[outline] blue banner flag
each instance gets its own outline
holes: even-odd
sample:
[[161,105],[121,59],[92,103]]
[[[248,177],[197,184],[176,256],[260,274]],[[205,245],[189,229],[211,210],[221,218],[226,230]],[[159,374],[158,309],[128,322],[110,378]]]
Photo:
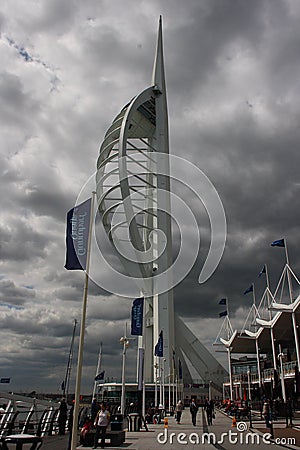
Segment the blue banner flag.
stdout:
[[222,298],[219,302],[219,305],[226,305],[226,298]]
[[253,283],[251,286],[244,291],[244,295],[249,294],[247,293],[253,292]]
[[272,248],[273,247],[277,246],[278,247],[285,247],[285,244],[284,239],[279,239],[281,240],[275,240],[275,241],[271,243]]
[[85,270],[86,268],[89,230],[90,224],[91,203],[91,199],[88,200],[72,208],[67,214],[66,244],[66,263],[64,267],[68,270]]
[[163,331],[161,331],[159,335],[159,338],[157,343],[155,347],[155,356],[163,357]]
[[105,371],[101,371],[95,378],[94,380],[97,381],[104,380],[104,377]]
[[131,335],[135,335],[142,336],[143,332],[143,309],[144,299],[142,298],[138,298],[133,301],[133,304],[131,312]]
[[173,366],[175,372],[176,370],[176,365],[175,356],[175,352],[173,349],[173,356],[172,354],[173,362]]
[[180,358],[179,360],[179,378],[181,381],[182,377],[182,366]]
[[266,266],[264,265],[259,274],[258,277],[259,278],[263,275],[261,274],[266,274]]
[[227,310],[225,311],[224,311],[220,313],[219,312],[219,317],[223,317],[227,316],[228,312],[227,314]]

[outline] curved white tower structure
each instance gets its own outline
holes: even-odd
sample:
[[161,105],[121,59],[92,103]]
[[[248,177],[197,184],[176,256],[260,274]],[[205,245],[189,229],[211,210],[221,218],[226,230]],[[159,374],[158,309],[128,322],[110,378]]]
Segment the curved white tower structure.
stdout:
[[[160,289],[162,284],[169,286],[168,280],[162,283],[163,275],[172,264],[171,220],[170,214],[170,183],[168,173],[168,159],[159,155],[169,153],[168,136],[168,121],[162,43],[162,25],[160,19],[157,47],[151,86],[136,96],[121,111],[108,130],[101,146],[97,166],[97,197],[103,225],[127,272],[138,284],[145,301],[145,321],[143,346],[145,350],[145,381],[153,381],[153,353],[160,331],[163,330],[165,368],[169,371],[175,346],[174,341],[174,313],[172,289]],[[155,287],[156,279],[160,279],[160,287]],[[165,291],[157,294],[158,289]],[[158,174],[157,168],[158,164],[160,169]]]
[[[178,317],[175,322],[172,285],[170,270],[172,266],[172,244],[170,194],[168,120],[162,39],[162,24],[160,18],[157,46],[151,85],[135,97],[122,109],[106,132],[97,163],[97,192],[98,208],[104,227],[109,238],[133,283],[138,284],[141,294],[145,299],[143,336],[138,344],[145,349],[144,376],[145,382],[153,381],[155,374],[154,348],[158,340],[159,334],[163,331],[164,378],[172,373],[174,379],[173,355],[180,356],[187,382],[192,381],[183,357],[182,351],[195,367],[204,381],[213,381],[221,387],[225,370],[209,353],[191,332],[186,337],[186,327]],[[174,335],[174,322],[176,326],[176,343]],[[195,359],[196,351],[202,355]]]

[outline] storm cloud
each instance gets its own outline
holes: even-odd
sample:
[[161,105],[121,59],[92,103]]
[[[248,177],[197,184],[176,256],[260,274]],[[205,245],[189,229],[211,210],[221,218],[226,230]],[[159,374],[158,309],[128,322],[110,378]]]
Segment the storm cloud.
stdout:
[[[225,251],[218,268],[206,283],[198,285],[198,276],[207,254],[210,242],[209,221],[204,208],[187,189],[184,194],[197,219],[201,235],[201,250],[191,273],[174,289],[175,308],[210,350],[222,321],[218,318],[220,297],[228,297],[232,325],[240,327],[251,304],[251,298],[243,296],[244,290],[255,280],[258,298],[264,290],[266,280],[257,278],[263,264],[268,263],[272,288],[276,285],[285,261],[284,249],[269,247],[272,241],[285,237],[289,247],[290,260],[295,273],[299,273],[300,265],[298,254],[299,239],[300,45],[300,6],[297,0],[196,0],[135,1],[105,0],[99,1],[15,0],[2,6],[0,45],[1,154],[0,281],[0,357],[1,375],[12,379],[11,390],[58,390],[65,373],[74,319],[80,320],[84,273],[65,271],[65,214],[74,204],[82,188],[95,171],[99,148],[106,130],[120,110],[135,94],[150,85],[159,14],[163,15],[164,45],[170,128],[170,152],[194,163],[206,174],[217,190],[224,207],[228,228]],[[119,340],[130,317],[131,299],[118,297],[94,283],[90,284],[84,363],[83,390],[90,393],[96,368],[99,346],[103,341],[103,368],[108,376],[121,377],[121,348]],[[136,346],[134,341],[129,351],[128,377],[134,379]],[[174,227],[174,249],[178,248],[179,231]],[[174,192],[181,194],[182,188],[173,182]],[[114,261],[114,256],[106,245],[109,260]],[[99,278],[106,276],[98,267]]]

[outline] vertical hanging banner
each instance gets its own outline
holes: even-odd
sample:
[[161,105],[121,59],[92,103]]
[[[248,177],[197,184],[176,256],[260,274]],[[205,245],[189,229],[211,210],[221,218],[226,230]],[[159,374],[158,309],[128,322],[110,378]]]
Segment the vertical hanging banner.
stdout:
[[162,357],[163,357],[163,331],[161,330],[158,341],[155,347],[155,356]]
[[133,335],[142,336],[143,332],[143,311],[144,299],[142,298],[138,298],[133,301],[133,304],[131,312],[131,335]]
[[86,268],[88,245],[91,209],[91,198],[71,209],[67,214],[66,241],[66,262],[64,267],[68,270],[85,270]]

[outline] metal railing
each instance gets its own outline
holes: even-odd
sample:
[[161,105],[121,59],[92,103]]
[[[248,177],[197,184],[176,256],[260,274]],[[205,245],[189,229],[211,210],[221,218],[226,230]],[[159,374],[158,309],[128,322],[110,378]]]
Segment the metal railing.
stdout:
[[[283,364],[283,370],[284,378],[290,378],[295,376],[295,366],[297,365],[297,361],[290,361],[292,362],[287,362]],[[238,374],[232,375],[232,380],[233,384],[248,384],[248,376],[247,372],[242,374]],[[273,367],[262,371],[262,381],[269,381],[274,380],[275,375]],[[259,377],[257,372],[248,374],[250,379],[250,384],[259,383]],[[224,384],[226,385],[230,383],[229,377],[224,378]],[[280,372],[278,372],[277,376],[280,377]]]
[[12,434],[33,434],[39,436],[51,435],[57,433],[58,429],[57,421],[58,415],[58,403],[17,395],[5,393],[0,393],[1,404],[5,405],[5,411],[0,413],[0,437],[6,436]]
[[295,376],[295,366],[297,365],[297,361],[293,361],[289,362],[283,363],[283,372],[285,377],[288,377]]

